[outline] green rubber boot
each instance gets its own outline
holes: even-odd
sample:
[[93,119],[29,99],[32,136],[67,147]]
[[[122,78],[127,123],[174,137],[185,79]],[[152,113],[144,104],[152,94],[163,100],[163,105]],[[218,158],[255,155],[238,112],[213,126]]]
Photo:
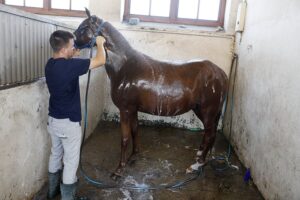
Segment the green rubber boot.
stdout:
[[56,196],[60,194],[60,187],[61,177],[62,171],[60,170],[55,173],[52,173],[48,172],[48,177],[49,185],[48,189],[47,198],[48,199],[50,200],[55,198]]
[[71,184],[65,184],[61,183],[60,185],[61,193],[61,200],[88,200],[88,198],[86,197],[80,197],[76,196],[76,193],[78,182]]

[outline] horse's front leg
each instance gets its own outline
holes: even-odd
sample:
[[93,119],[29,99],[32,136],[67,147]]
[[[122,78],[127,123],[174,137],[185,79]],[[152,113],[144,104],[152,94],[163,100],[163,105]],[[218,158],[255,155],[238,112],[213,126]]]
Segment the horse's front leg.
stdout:
[[132,152],[129,159],[129,162],[131,162],[135,161],[136,157],[136,156],[139,152],[139,142],[138,129],[138,125],[137,112],[136,112],[132,114],[131,121],[131,134],[133,143],[132,144]]
[[118,177],[122,176],[127,160],[126,156],[127,148],[131,134],[131,116],[129,112],[130,111],[120,111],[120,115],[121,131],[121,155],[119,164],[117,168],[112,176],[113,179],[115,179]]

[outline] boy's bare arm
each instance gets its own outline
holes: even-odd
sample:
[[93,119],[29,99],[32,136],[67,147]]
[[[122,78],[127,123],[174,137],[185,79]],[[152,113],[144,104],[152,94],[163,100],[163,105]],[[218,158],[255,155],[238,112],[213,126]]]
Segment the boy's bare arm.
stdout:
[[90,65],[89,69],[90,68],[91,69],[99,67],[105,64],[106,60],[105,50],[103,44],[104,46],[105,41],[104,37],[100,36],[97,36],[96,39],[97,48],[97,52],[95,57],[91,58]]

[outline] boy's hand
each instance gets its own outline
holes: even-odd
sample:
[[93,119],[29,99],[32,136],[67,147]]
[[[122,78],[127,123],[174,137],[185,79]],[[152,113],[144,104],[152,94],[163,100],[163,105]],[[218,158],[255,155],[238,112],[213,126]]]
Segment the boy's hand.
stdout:
[[106,41],[104,37],[102,36],[97,36],[96,38],[96,42],[97,46],[103,46],[103,45],[105,42]]
[[80,56],[80,49],[76,49],[76,47],[73,51],[73,56],[76,57]]

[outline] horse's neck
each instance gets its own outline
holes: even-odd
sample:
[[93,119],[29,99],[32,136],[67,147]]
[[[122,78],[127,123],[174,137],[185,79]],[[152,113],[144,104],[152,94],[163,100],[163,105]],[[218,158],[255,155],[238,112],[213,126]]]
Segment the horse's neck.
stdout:
[[106,71],[108,75],[111,80],[118,76],[118,74],[121,69],[125,64],[127,62],[127,58],[126,55],[122,55],[114,52],[110,50],[107,50],[107,58],[105,66]]
[[108,41],[108,42],[111,46],[111,51],[121,56],[128,56],[129,53],[133,50],[129,43],[128,42],[120,32],[108,22],[106,22],[105,28],[103,31],[104,36]]
[[125,64],[127,62],[127,58],[131,57],[131,56],[135,51],[130,45],[120,32],[116,29],[108,22],[106,22],[106,23],[103,30],[103,35],[106,39],[108,44],[108,51],[107,49],[108,58],[106,63],[105,66],[106,71],[108,75],[112,82],[117,76],[118,78],[118,74],[121,69]]

